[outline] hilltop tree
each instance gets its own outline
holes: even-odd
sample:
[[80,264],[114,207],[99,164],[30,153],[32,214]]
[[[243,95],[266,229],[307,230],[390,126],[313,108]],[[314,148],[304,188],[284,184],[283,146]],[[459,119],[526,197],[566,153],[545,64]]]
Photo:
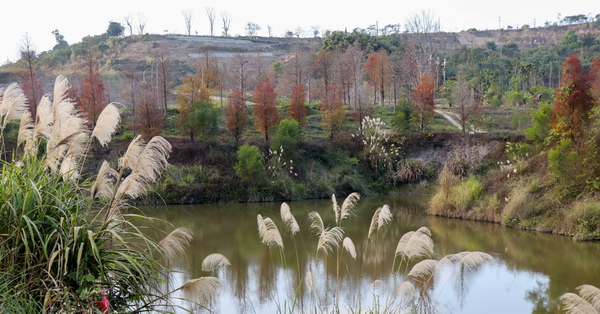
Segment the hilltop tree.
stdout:
[[322,126],[329,132],[329,137],[332,138],[335,134],[341,130],[343,125],[344,111],[342,98],[341,91],[334,84],[329,87],[330,90],[327,93],[327,97],[325,97],[321,103],[321,112],[322,110],[321,122]]
[[434,97],[435,95],[433,78],[429,75],[425,75],[420,78],[419,83],[413,95],[413,102],[418,119],[419,124],[421,132],[424,132],[426,124],[428,123],[431,118],[433,118],[435,105],[434,102]]
[[248,115],[244,97],[243,92],[239,89],[235,89],[229,96],[228,101],[228,105],[225,107],[226,127],[235,140],[237,145],[248,123],[247,121]]
[[229,36],[229,32],[231,21],[231,16],[230,14],[226,12],[222,12],[221,14],[223,25],[223,35],[224,37],[228,37]]
[[275,89],[268,76],[263,76],[260,83],[257,86],[254,94],[255,100],[254,110],[253,113],[256,120],[255,125],[258,131],[264,133],[265,137],[265,142],[269,142],[269,135],[273,130],[271,129],[279,123],[279,119],[276,101],[276,96]]
[[293,89],[290,98],[290,102],[289,113],[290,119],[297,121],[300,126],[305,127],[306,125],[306,120],[307,110],[305,102],[306,94],[302,85],[303,84],[297,84]]
[[90,123],[92,128],[95,127],[98,117],[107,104],[107,98],[103,82],[98,69],[96,60],[90,55],[88,55],[85,62],[86,70],[86,76],[82,90],[81,97],[81,110],[83,114],[87,119],[88,123]]
[[127,26],[128,27],[130,32],[130,36],[133,35],[133,27],[134,19],[132,15],[130,14],[129,14],[125,17],[124,21]]
[[140,35],[144,35],[144,30],[147,22],[147,18],[146,17],[143,13],[139,12],[137,15],[138,21],[138,26],[140,34]]
[[552,124],[553,133],[559,136],[574,139],[581,134],[581,128],[588,120],[590,111],[594,106],[596,102],[591,93],[591,88],[588,76],[579,59],[576,55],[571,55],[562,66],[560,86],[556,93],[555,97],[554,110],[555,114]]
[[108,36],[119,36],[123,35],[124,29],[124,28],[120,23],[112,21],[110,21],[108,26],[107,31]]
[[210,36],[214,36],[214,24],[216,16],[215,9],[211,7],[205,7],[205,10],[207,14],[207,16],[209,20],[210,32]]
[[253,22],[247,22],[245,29],[248,37],[252,37],[256,36],[257,32],[261,29],[260,25],[257,24]]
[[185,27],[188,36],[192,35],[191,34],[191,30],[193,19],[193,10],[187,9],[188,10],[184,10],[181,12],[184,19]]
[[20,57],[21,57],[18,63],[20,71],[21,83],[22,90],[27,100],[26,103],[28,109],[32,115],[32,117],[36,117],[37,106],[43,94],[42,84],[41,86],[37,53],[30,37],[26,34],[23,39],[19,48]]

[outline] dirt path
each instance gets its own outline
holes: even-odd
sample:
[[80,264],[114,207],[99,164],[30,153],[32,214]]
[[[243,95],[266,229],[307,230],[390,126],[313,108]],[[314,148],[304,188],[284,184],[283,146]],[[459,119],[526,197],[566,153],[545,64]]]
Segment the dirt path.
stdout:
[[[449,112],[436,109],[436,110],[433,111],[441,115],[446,119],[453,125],[461,130],[462,130],[462,126],[460,122],[456,120],[459,118],[456,114]],[[472,124],[468,124],[467,127],[467,133],[471,134],[478,133],[484,133],[484,131],[476,129]]]

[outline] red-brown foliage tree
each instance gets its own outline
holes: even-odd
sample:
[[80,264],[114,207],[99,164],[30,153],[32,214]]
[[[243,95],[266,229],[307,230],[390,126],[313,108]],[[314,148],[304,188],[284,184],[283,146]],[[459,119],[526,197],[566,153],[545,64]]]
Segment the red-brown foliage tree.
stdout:
[[255,126],[259,132],[265,133],[265,141],[268,142],[269,133],[273,132],[272,127],[276,126],[279,122],[278,111],[276,105],[276,95],[274,86],[267,76],[263,76],[260,83],[257,85],[254,96],[255,100],[255,104],[253,114],[255,118]]
[[305,102],[306,94],[302,85],[303,84],[297,84],[293,89],[290,98],[290,102],[289,113],[290,119],[297,121],[302,127],[306,126],[306,120],[307,110]]
[[149,82],[142,82],[142,90],[140,99],[137,105],[135,120],[132,128],[137,132],[142,134],[145,139],[149,139],[161,133],[164,128],[164,123],[163,108],[159,105],[157,100],[156,91]]
[[317,53],[313,68],[316,76],[321,82],[322,88],[322,92],[321,94],[326,96],[326,94],[329,89],[329,87],[333,80],[335,60],[333,54],[325,50],[322,50]]
[[433,78],[429,75],[425,75],[420,77],[419,83],[415,91],[412,96],[416,114],[417,114],[420,128],[421,132],[424,132],[425,126],[428,122],[433,116],[435,107],[434,100],[435,93],[434,88],[434,83]]
[[380,103],[384,104],[385,100],[385,89],[389,86],[391,79],[391,66],[389,56],[384,50],[377,52],[373,52],[369,55],[367,60],[365,64],[365,70],[367,73],[367,78],[374,90],[375,99],[379,91]]
[[561,70],[561,83],[555,95],[554,112],[552,123],[553,132],[560,137],[566,137],[574,139],[580,135],[582,126],[588,120],[590,111],[594,106],[596,102],[593,97],[590,90],[591,88],[589,78],[579,59],[576,55],[571,55],[564,63]]
[[82,114],[86,117],[89,122],[91,127],[95,127],[98,117],[107,104],[107,99],[104,86],[97,67],[97,63],[90,55],[86,59],[86,77],[83,86],[81,96],[81,108]]
[[229,96],[228,101],[228,105],[224,108],[224,112],[226,119],[226,127],[236,142],[238,144],[243,132],[247,125],[248,115],[244,97],[241,89],[235,89]]
[[37,54],[30,38],[26,35],[23,40],[21,46],[19,47],[20,59],[18,62],[21,81],[21,88],[27,100],[26,104],[28,109],[34,118],[36,118],[37,107],[43,95],[43,89],[40,81],[40,77]]
[[343,105],[342,94],[335,84],[331,84],[326,96],[321,103],[321,109],[322,113],[321,122],[322,126],[329,132],[329,137],[332,138],[336,133],[340,131],[343,125],[344,111]]

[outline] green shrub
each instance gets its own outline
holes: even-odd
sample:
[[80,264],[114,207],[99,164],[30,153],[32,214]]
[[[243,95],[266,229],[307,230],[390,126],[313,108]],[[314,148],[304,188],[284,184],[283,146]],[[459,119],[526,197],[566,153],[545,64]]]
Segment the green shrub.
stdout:
[[256,146],[246,145],[242,145],[237,152],[238,161],[235,166],[236,175],[246,182],[260,183],[264,181],[265,175],[265,170],[263,154],[259,150]]
[[573,234],[574,232],[578,239],[592,240],[596,240],[600,239],[600,202],[596,201],[584,201],[575,203],[572,210],[566,215],[570,225],[574,226]]
[[465,211],[469,209],[473,201],[481,198],[483,188],[482,184],[474,177],[472,176],[467,179],[461,182],[458,185],[452,189],[453,197],[453,203],[456,210],[461,211]]
[[531,140],[538,145],[538,149],[545,145],[549,138],[550,134],[550,122],[553,109],[553,105],[549,103],[544,103],[540,105],[539,109],[531,112],[531,118],[532,122],[531,127],[524,130],[527,139]]
[[280,122],[274,137],[273,138],[270,147],[272,151],[283,149],[283,159],[298,159],[297,148],[298,143],[302,136],[302,131],[300,126],[297,121],[293,120],[289,120],[285,119]]

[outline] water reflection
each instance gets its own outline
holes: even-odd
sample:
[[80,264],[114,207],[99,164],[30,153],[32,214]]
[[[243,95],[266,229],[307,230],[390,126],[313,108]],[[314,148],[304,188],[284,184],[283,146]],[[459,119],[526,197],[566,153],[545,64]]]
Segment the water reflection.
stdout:
[[[345,235],[353,240],[358,254],[356,261],[346,253],[342,253],[338,271],[335,251],[325,258],[322,253],[316,254],[317,237],[310,234],[308,212],[318,211],[327,227],[336,224],[329,200],[294,202],[288,203],[301,228],[300,236],[292,237],[279,217],[279,203],[170,206],[142,208],[147,215],[164,219],[176,226],[184,226],[192,229],[195,235],[186,260],[173,263],[172,267],[183,272],[178,279],[182,282],[188,279],[210,275],[217,275],[224,283],[217,301],[210,306],[218,313],[274,313],[278,310],[303,309],[313,313],[316,304],[329,309],[337,303],[341,312],[351,312],[359,306],[370,309],[392,304],[392,309],[400,309],[400,301],[392,302],[394,295],[410,265],[401,265],[401,273],[393,273],[394,253],[398,241],[404,233],[425,226],[430,227],[438,256],[464,251],[482,251],[492,254],[497,261],[472,270],[456,266],[442,268],[422,292],[419,312],[469,313],[550,313],[558,311],[557,299],[560,295],[584,283],[600,286],[600,245],[596,243],[577,243],[563,237],[509,229],[493,224],[439,218],[426,215],[422,199],[397,197],[365,198],[359,202],[355,216],[343,221]],[[257,214],[272,218],[278,226],[286,244],[282,255],[276,247],[270,249],[262,244],[258,235],[256,220]],[[383,228],[368,242],[367,237],[371,216],[382,204],[388,204],[394,215],[392,222]],[[230,260],[232,268],[209,275],[201,270],[202,260],[211,253],[221,253]],[[306,284],[306,272],[311,273],[315,279],[316,291],[311,291]],[[168,232],[174,227],[164,224],[155,226]]]

